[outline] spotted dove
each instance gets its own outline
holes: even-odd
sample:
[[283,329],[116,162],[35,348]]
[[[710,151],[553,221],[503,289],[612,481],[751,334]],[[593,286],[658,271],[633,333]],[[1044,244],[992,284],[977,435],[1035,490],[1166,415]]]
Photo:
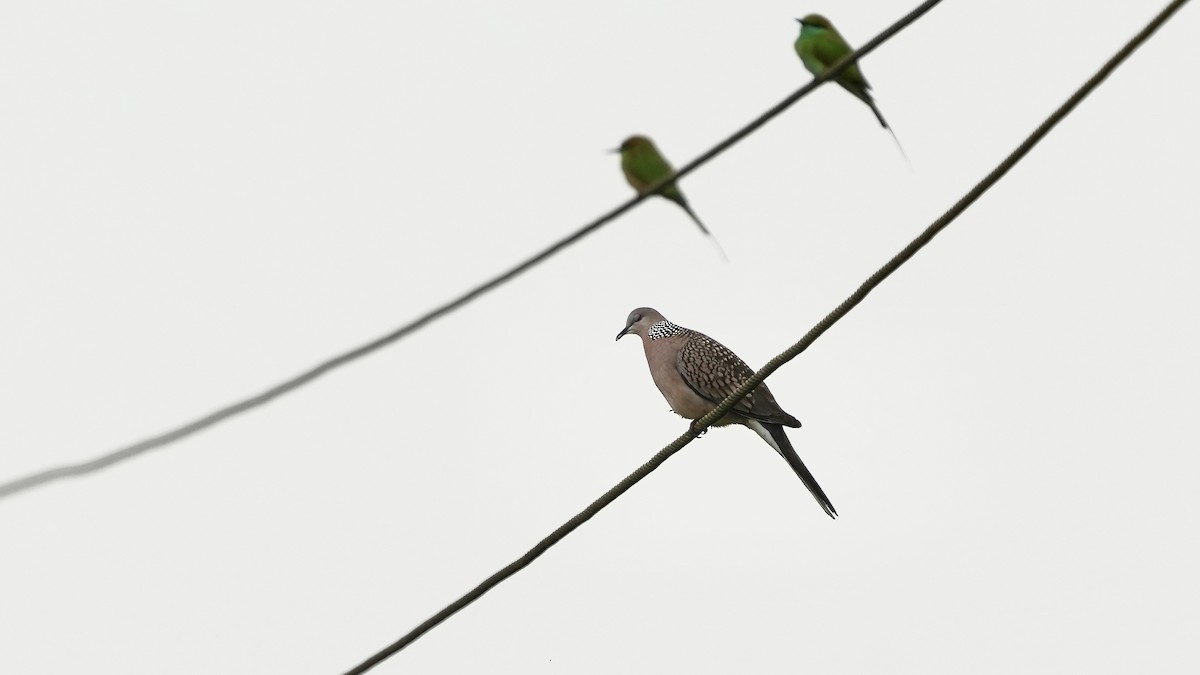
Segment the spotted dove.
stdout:
[[[624,329],[617,335],[617,340],[630,333],[641,337],[652,379],[674,412],[685,418],[696,420],[705,415],[753,375],[753,370],[729,349],[702,333],[673,324],[652,308],[639,308],[630,312]],[[836,510],[820,486],[796,453],[782,427],[801,427],[800,422],[782,409],[764,382],[759,385],[712,426],[740,424],[753,430],[785,459],[827,514],[836,518]]]

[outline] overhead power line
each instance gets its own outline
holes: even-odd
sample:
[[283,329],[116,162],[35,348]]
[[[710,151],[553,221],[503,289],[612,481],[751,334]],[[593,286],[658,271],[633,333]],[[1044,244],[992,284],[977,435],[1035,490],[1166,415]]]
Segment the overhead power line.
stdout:
[[488,578],[464,595],[382,650],[348,671],[345,675],[361,675],[415,641],[436,626],[529,564],[648,475],[726,413],[739,401],[780,367],[803,352],[819,337],[866,298],[868,294],[913,256],[976,201],[1022,159],[1062,120],[1180,8],[1189,0],[1174,0],[1140,31],[985,177],[903,249],[867,279],[855,291],[804,335],[800,340],[772,359],[709,413],[691,425],[687,431],[657,453],[652,458],[591,504],[539,542],[522,556]]
[[820,76],[811,81],[712,148],[654,185],[526,260],[412,321],[380,337],[320,363],[262,392],[221,408],[186,424],[87,461],[44,470],[0,485],[0,499],[64,478],[86,475],[180,440],[219,423],[256,408],[305,385],[334,370],[396,342],[432,322],[456,310],[532,268],[620,216],[673,182],[700,167],[765,124],[822,84],[834,78],[858,59],[868,54],[942,1],[927,0]]

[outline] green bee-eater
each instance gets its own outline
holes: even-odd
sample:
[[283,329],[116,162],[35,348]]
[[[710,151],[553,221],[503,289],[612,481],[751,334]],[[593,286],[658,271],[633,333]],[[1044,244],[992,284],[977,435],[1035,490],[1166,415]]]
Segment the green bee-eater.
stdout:
[[[794,44],[795,50],[806,69],[815,76],[819,76],[847,55],[854,51],[827,18],[818,14],[811,14],[797,20],[801,25],[800,33]],[[890,132],[898,146],[900,144],[893,131],[876,105],[870,92],[870,85],[865,78],[857,62],[842,70],[835,80],[838,84],[868,105],[882,126]]]
[[[627,181],[640,195],[656,182],[675,171],[648,137],[640,135],[633,135],[624,140],[618,149],[612,151],[621,154],[621,167]],[[723,257],[727,259],[721,246],[695,214],[677,185],[671,183],[657,194],[679,205],[691,218],[703,233],[711,239]]]

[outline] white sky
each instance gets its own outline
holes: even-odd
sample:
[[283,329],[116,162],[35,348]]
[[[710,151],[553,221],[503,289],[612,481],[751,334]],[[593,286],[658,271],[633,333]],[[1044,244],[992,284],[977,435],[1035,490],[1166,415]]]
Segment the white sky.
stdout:
[[[995,189],[851,315],[769,381],[780,403],[805,424],[790,437],[843,516],[830,521],[781,459],[745,428],[708,433],[538,562],[380,667],[376,673],[830,673],[1197,672],[1200,554],[1197,550],[1200,344],[1197,210],[1200,14],[1187,7]],[[649,134],[680,165],[809,79],[792,51],[797,16],[823,10],[857,45],[909,10],[916,1],[827,4],[700,2],[43,2],[0,5],[0,481],[97,455],[207,412],[401,324],[579,226],[631,194],[608,150],[634,131]],[[635,338],[612,343],[629,310],[644,304],[722,341],[756,367],[793,342],[972,185],[1157,11],[1163,2],[947,2],[863,62],[881,105],[914,162],[912,172],[863,104],[828,86],[684,182],[682,188],[733,259],[724,265],[682,212],[662,199],[646,204],[543,266],[409,339],[250,415],[100,474],[49,486],[0,502],[0,673],[342,673],[512,560],[684,430],[652,385]]]

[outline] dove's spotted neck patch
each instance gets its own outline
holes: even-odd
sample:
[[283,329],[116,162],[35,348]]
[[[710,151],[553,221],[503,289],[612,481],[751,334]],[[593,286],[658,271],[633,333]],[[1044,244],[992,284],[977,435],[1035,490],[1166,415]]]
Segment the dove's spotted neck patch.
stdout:
[[669,337],[683,333],[687,330],[667,320],[662,320],[651,325],[647,332],[647,337],[651,341]]

